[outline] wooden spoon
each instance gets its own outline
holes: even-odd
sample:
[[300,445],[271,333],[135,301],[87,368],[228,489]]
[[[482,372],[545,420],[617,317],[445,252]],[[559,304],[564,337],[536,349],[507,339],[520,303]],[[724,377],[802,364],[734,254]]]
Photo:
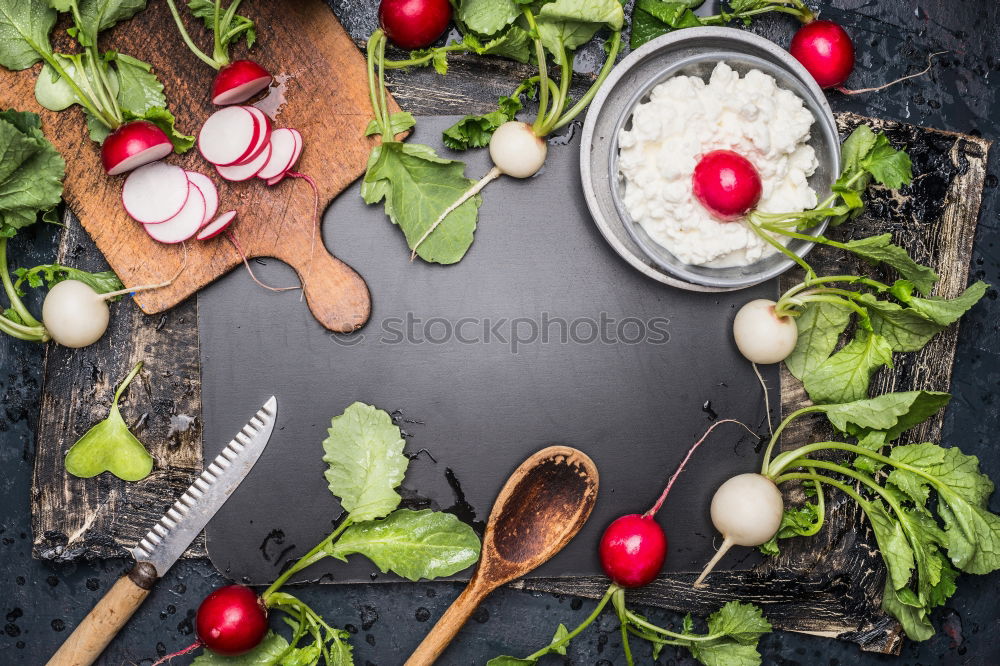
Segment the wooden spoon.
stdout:
[[509,478],[495,502],[486,527],[479,564],[467,587],[441,618],[407,661],[405,666],[427,666],[434,663],[484,598],[499,586],[525,575],[553,557],[575,536],[590,516],[596,501],[599,479],[597,468],[587,455],[571,447],[553,446],[537,452],[522,463]]

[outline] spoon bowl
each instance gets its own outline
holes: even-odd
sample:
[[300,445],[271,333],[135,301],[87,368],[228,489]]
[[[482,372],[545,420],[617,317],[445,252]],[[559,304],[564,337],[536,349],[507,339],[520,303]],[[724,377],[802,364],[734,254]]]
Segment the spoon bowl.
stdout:
[[407,662],[405,666],[424,666],[433,664],[483,599],[497,587],[527,574],[556,555],[578,533],[589,517],[596,502],[599,480],[597,467],[587,455],[571,447],[551,446],[532,455],[515,470],[502,489],[495,502],[486,527],[479,564],[467,587],[441,618]]

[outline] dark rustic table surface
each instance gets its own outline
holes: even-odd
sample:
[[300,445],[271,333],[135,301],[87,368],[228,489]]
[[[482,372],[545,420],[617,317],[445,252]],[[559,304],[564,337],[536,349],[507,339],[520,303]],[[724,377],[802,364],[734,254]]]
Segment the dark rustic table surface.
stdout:
[[[928,52],[943,51],[930,75],[879,93],[851,97],[830,93],[833,109],[1000,139],[1000,85],[989,79],[1000,77],[1000,5],[991,0],[837,0],[818,3],[824,15],[841,22],[853,35],[860,53],[850,87],[867,87],[920,69]],[[42,664],[126,567],[122,560],[55,565],[32,560],[29,505],[44,348],[4,337],[0,341],[0,606],[5,618],[0,641],[0,663]],[[939,634],[923,644],[907,642],[900,657],[864,654],[854,645],[811,636],[773,633],[760,643],[766,663],[795,664],[891,663],[906,664],[1000,664],[1000,572],[996,575],[959,578],[959,592],[933,616]],[[454,583],[321,586],[300,590],[301,597],[333,623],[345,625],[352,634],[357,664],[399,665],[460,590]],[[1000,308],[993,288],[982,304],[963,320],[953,386],[954,399],[946,416],[945,441],[981,458],[985,472],[1000,480],[1000,450],[994,445],[1000,420]],[[576,624],[594,605],[589,601],[501,589],[482,606],[442,661],[448,664],[482,663],[497,653],[527,654],[548,640],[556,623]],[[184,561],[175,566],[101,659],[106,664],[145,664],[194,641],[192,621],[198,601],[226,579],[205,561]],[[972,277],[1000,285],[1000,196],[1000,154],[992,150],[972,265]],[[616,620],[607,612],[590,630],[574,642],[564,664],[623,664]],[[16,238],[11,249],[22,265],[51,261],[57,241],[53,228],[37,225]],[[334,11],[358,42],[374,28],[375,1],[331,0]],[[761,20],[753,29],[786,46],[793,28],[788,20]],[[667,650],[657,663],[691,663],[688,655]],[[650,609],[648,614],[660,621],[677,620],[672,614]],[[993,497],[992,510],[1000,510],[1000,499]],[[647,651],[638,656],[643,663],[651,660]]]

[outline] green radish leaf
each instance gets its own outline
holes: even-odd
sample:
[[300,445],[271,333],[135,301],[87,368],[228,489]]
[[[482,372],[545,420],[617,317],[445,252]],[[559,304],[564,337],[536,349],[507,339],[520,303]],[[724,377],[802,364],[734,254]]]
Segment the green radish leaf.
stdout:
[[710,615],[707,621],[710,634],[721,634],[743,644],[756,645],[760,636],[770,632],[772,628],[769,622],[764,617],[760,608],[752,604],[730,601],[723,606],[720,610]]
[[[147,4],[146,0],[79,0],[79,6],[80,22],[77,27],[76,40],[84,47],[97,45],[97,37],[98,33],[110,28],[120,22],[128,19],[144,9]],[[60,11],[69,11],[65,9]]]
[[536,21],[540,40],[547,51],[557,58],[561,58],[565,50],[572,51],[589,42],[601,28],[606,27],[613,31],[621,30],[624,23],[624,13],[621,3],[617,0],[587,0],[583,3],[578,0],[555,0],[541,6],[536,15]]
[[383,573],[391,571],[412,581],[451,575],[474,564],[479,559],[480,543],[472,528],[451,514],[428,510],[415,511],[402,508],[388,515],[385,519],[353,524],[328,549],[329,555],[345,561],[348,555],[361,554],[373,561]]
[[514,22],[521,14],[521,7],[513,0],[465,0],[459,5],[457,16],[460,22],[464,23],[467,28],[482,36],[492,36]]
[[883,263],[895,269],[903,278],[912,282],[919,291],[924,294],[929,294],[940,277],[930,268],[916,263],[909,255],[905,249],[893,244],[891,234],[887,233],[877,236],[852,240],[845,243],[846,249],[874,264]]
[[351,520],[357,523],[387,516],[397,507],[401,499],[395,489],[403,480],[409,461],[403,454],[405,443],[398,428],[387,413],[370,405],[355,402],[340,415],[332,419],[327,438],[323,442],[324,454],[323,459],[329,466],[324,475],[328,482],[330,491],[340,499],[341,504]]
[[105,420],[94,426],[75,443],[66,455],[65,464],[67,472],[80,478],[90,478],[107,471],[125,481],[138,481],[149,475],[153,466],[153,459],[141,442],[133,436],[120,414],[118,404],[121,395],[142,368],[142,362],[138,362],[115,392],[109,415]]
[[909,391],[885,394],[874,398],[839,404],[824,405],[823,410],[833,426],[841,432],[862,438],[872,431],[882,431],[885,435],[878,439],[879,448],[886,443],[896,439],[900,434],[925,421],[946,406],[952,397],[948,393],[925,391]]
[[855,338],[843,348],[818,366],[803,378],[804,385],[813,402],[820,404],[852,402],[866,397],[870,380],[875,371],[884,366],[892,366],[892,349],[888,342],[879,335],[859,330]]
[[[220,32],[224,35],[223,46],[227,45],[243,35],[248,49],[252,47],[256,41],[255,23],[249,18],[239,15],[234,15],[229,25],[220,25]],[[215,0],[189,0],[188,7],[194,16],[203,19],[205,26],[210,32],[214,32],[215,25],[214,21],[215,7]],[[225,13],[224,7],[221,13]]]
[[16,231],[37,221],[40,212],[48,211],[60,204],[65,174],[65,161],[43,135],[39,128],[40,122],[36,114],[11,111],[0,112],[0,236],[11,237]]
[[[569,635],[569,632],[567,628],[564,624],[560,623],[549,645],[554,645]],[[568,642],[556,647],[550,647],[549,653],[558,654],[564,656],[567,654],[567,648],[569,643]]]
[[780,549],[778,545],[778,540],[799,536],[805,536],[814,534],[824,517],[820,514],[818,504],[811,502],[807,502],[798,506],[784,510],[779,528],[775,535],[767,542],[757,548],[764,554],[772,556],[780,554]]
[[852,311],[833,303],[819,302],[809,302],[795,319],[798,335],[796,347],[785,361],[786,366],[791,374],[800,380],[814,370],[833,353],[841,335],[851,321]]
[[[367,204],[385,200],[385,210],[391,221],[403,230],[408,246],[412,249],[443,211],[475,183],[464,176],[465,165],[461,162],[440,158],[429,146],[387,141],[373,149],[362,185],[362,195]],[[417,248],[417,255],[427,262],[446,264],[457,263],[472,245],[481,197],[476,195],[451,212],[444,220]]]
[[940,326],[949,326],[960,318],[984,296],[989,287],[987,283],[978,281],[966,289],[961,295],[953,299],[943,299],[931,297],[927,298],[912,297],[908,302],[909,307],[922,316]]
[[871,174],[878,183],[892,189],[896,189],[912,181],[912,166],[910,158],[904,150],[898,150],[891,146],[887,137],[879,133],[874,144],[860,160],[860,166],[867,172]]
[[[882,608],[900,622],[908,638],[915,641],[926,641],[935,634],[935,630],[929,619],[927,609],[920,607],[915,607],[906,603],[901,599],[898,591],[894,589],[892,581],[887,577],[883,595]],[[913,593],[907,587],[903,591]]]
[[452,150],[466,150],[470,148],[479,148],[487,146],[495,130],[501,125],[514,119],[516,114],[524,107],[519,96],[500,96],[498,103],[498,110],[479,116],[468,115],[454,125],[443,131],[442,139],[445,145]]
[[498,36],[488,41],[484,42],[471,33],[463,34],[463,43],[479,55],[491,55],[511,59],[523,63],[527,63],[531,60],[533,43],[529,33],[518,25],[514,24]]
[[[35,96],[40,105],[50,110],[59,111],[81,102],[68,82],[46,63],[36,79]],[[52,56],[60,65],[66,73],[84,92],[89,93],[93,92],[93,86],[86,74],[82,63],[84,58],[90,58],[87,54],[68,56],[56,53]],[[118,95],[118,78],[112,72],[109,82],[112,93]]]
[[501,655],[490,659],[486,664],[486,666],[531,666],[537,663],[537,659],[524,659],[505,655]]
[[114,54],[113,58],[116,65],[119,84],[117,99],[121,109],[140,117],[151,108],[166,108],[166,99],[163,86],[152,72],[152,66],[140,60],[124,54]]
[[637,0],[633,12],[630,45],[633,50],[653,39],[674,30],[690,27],[697,27],[703,25],[702,21],[691,10],[692,2],[655,0]]
[[155,107],[146,110],[140,115],[136,115],[126,110],[124,116],[126,121],[140,119],[146,120],[160,127],[171,141],[174,146],[174,153],[181,154],[190,149],[195,144],[195,138],[190,135],[185,135],[176,129],[174,117],[170,111],[164,108]]
[[[914,467],[928,474],[947,486],[949,490],[973,505],[985,507],[988,499],[994,488],[993,482],[984,474],[979,471],[978,457],[965,455],[957,448],[944,448],[932,442],[894,447],[889,456],[892,460]],[[927,486],[930,482],[924,477],[910,471],[896,468],[889,476],[889,481],[904,490],[918,486]],[[918,505],[924,504],[912,493],[908,493]]]
[[21,281],[26,280],[31,288],[41,287],[43,284],[49,288],[67,279],[73,279],[87,284],[99,294],[103,294],[121,290],[125,287],[113,271],[89,272],[75,268],[58,264],[38,265],[31,269],[18,269],[16,273],[18,277],[15,287],[20,291],[19,295],[25,295],[20,289]]
[[[416,122],[411,113],[407,112],[397,112],[390,115],[390,126],[393,136],[395,136],[410,129],[415,126]],[[366,136],[381,135],[381,126],[376,119],[372,119],[366,130]]]
[[0,0],[0,66],[16,71],[25,69],[42,59],[42,54],[47,54],[52,52],[49,35],[57,20],[57,12],[43,0]]
[[[278,661],[289,647],[288,641],[281,635],[273,631],[269,631],[262,641],[248,653],[234,657],[229,657],[216,654],[206,649],[191,662],[193,666],[270,666],[276,664],[283,666],[288,666],[289,662],[284,659]],[[289,657],[294,657],[290,653]]]
[[906,535],[900,522],[891,515],[880,501],[875,501],[864,507],[878,544],[880,553],[887,566],[890,578],[896,590],[904,588],[908,583],[915,565],[913,553]]
[[868,311],[874,331],[885,338],[895,352],[911,352],[920,350],[936,335],[945,328],[911,308],[904,308],[894,303],[879,300],[870,294],[863,294],[859,301]]
[[841,145],[842,174],[846,175],[853,174],[862,169],[862,161],[872,150],[876,146],[877,136],[870,126],[863,124],[857,127],[844,141]]

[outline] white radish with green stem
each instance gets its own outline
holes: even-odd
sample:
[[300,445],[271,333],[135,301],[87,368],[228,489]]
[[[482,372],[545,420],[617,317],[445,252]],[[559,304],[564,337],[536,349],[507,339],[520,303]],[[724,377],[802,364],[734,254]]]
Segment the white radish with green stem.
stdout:
[[[593,29],[583,41],[572,41],[561,32],[567,19],[554,4],[539,7],[537,17],[531,6],[522,7],[521,17],[533,37],[534,53],[538,67],[538,107],[535,120],[531,124],[513,119],[495,128],[489,143],[490,155],[494,165],[489,172],[443,211],[438,216],[411,248],[411,260],[416,257],[418,249],[452,212],[481,191],[489,183],[503,175],[522,179],[534,176],[543,167],[547,154],[546,137],[569,123],[585,110],[614,66],[621,44],[621,33],[624,17],[620,6],[615,3],[609,6],[610,14],[599,17],[577,18],[578,25]],[[583,96],[572,107],[569,94],[576,48],[587,42],[602,26],[612,30],[604,63],[594,82]],[[548,54],[552,54],[560,71],[558,84],[549,74]]]

